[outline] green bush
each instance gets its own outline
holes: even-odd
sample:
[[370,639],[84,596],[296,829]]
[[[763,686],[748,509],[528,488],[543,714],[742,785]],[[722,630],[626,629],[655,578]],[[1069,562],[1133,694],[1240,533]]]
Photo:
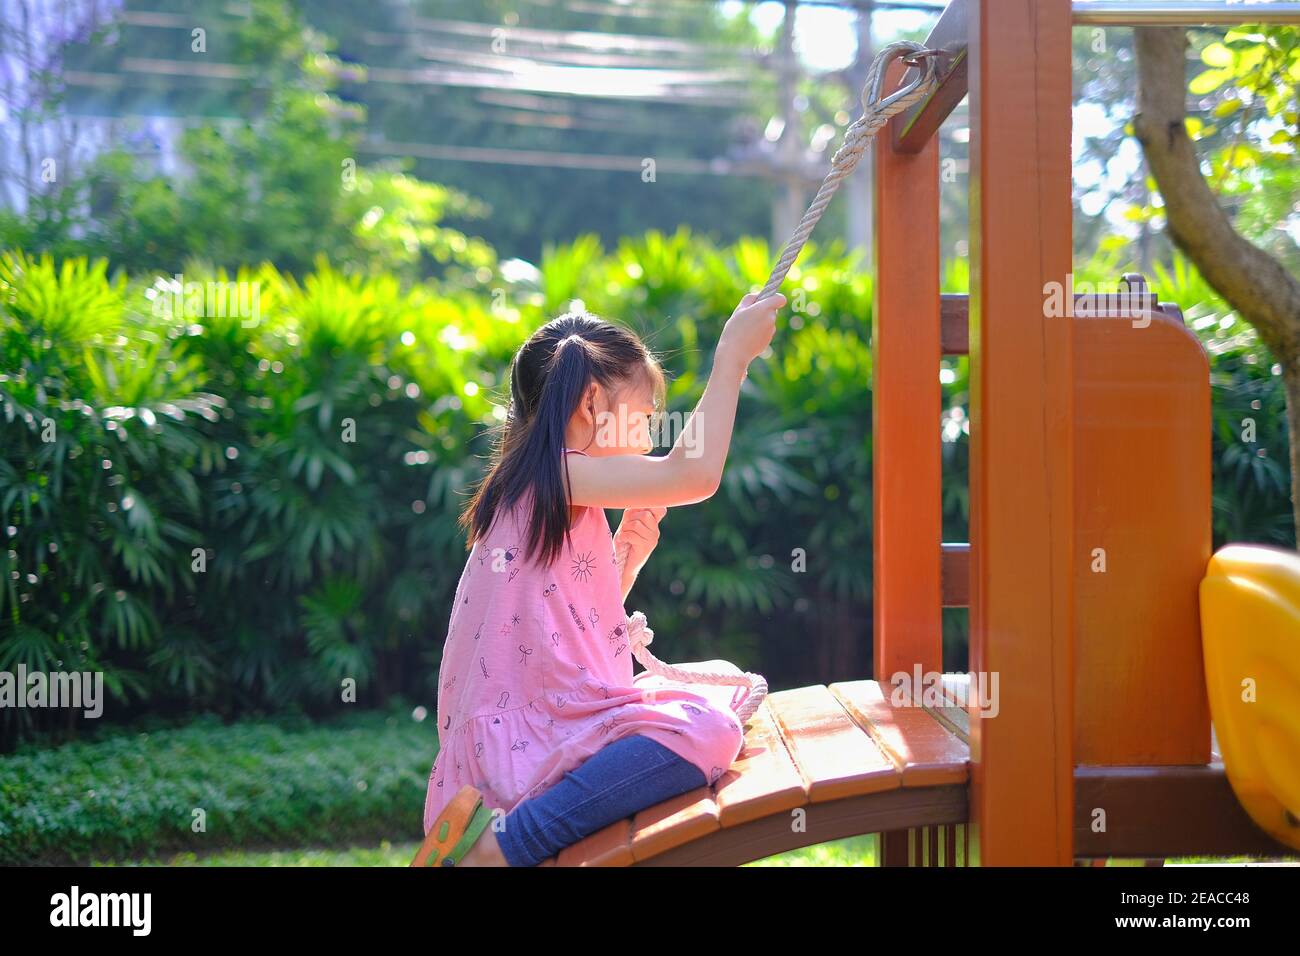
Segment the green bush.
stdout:
[[[449,607],[466,556],[455,518],[487,454],[486,428],[500,421],[509,358],[534,327],[577,304],[635,328],[663,357],[670,374],[669,410],[688,412],[704,389],[713,343],[740,294],[765,280],[775,254],[758,239],[723,247],[681,230],[627,238],[607,252],[592,236],[547,250],[538,268],[509,261],[477,291],[337,270],[323,261],[301,280],[264,266],[213,276],[194,263],[183,277],[257,283],[257,322],[235,315],[154,314],[170,279],[109,277],[101,264],[0,255],[0,527],[9,536],[0,556],[0,670],[102,670],[112,700],[106,721],[211,710],[226,717],[296,707],[318,717],[339,711],[344,692],[373,707],[395,694],[432,701]],[[688,510],[669,510],[659,548],[627,602],[650,615],[660,656],[683,661],[724,657],[766,674],[775,688],[871,673],[871,278],[839,242],[809,247],[783,286],[789,299],[770,361],[755,363],[742,392],[738,426],[720,494]],[[1185,267],[1151,277],[1163,298],[1181,302],[1214,359],[1216,539],[1290,541],[1282,390],[1266,351]],[[968,362],[945,360],[944,535],[966,539]],[[75,713],[4,708],[1,744],[38,730],[76,729]],[[965,622],[955,613],[946,620],[945,666],[965,666]],[[1083,264],[1080,279],[1114,280],[1125,267],[1110,259]],[[1258,448],[1235,440],[1245,408],[1259,416]],[[966,288],[960,261],[944,277],[949,292]]]
[[430,748],[430,729],[396,706],[317,723],[294,717],[224,724],[213,715],[200,715],[187,726],[112,733],[100,739],[45,749],[30,746],[0,761],[0,865],[77,864],[187,851],[203,854],[230,847],[344,845],[349,841],[412,840],[422,837],[422,809],[429,770],[437,747]]

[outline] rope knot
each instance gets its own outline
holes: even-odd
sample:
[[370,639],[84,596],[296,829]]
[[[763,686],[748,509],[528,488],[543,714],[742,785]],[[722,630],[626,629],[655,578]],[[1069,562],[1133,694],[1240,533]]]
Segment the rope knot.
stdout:
[[648,622],[644,613],[636,610],[628,619],[629,640],[634,650],[647,647],[652,643],[654,632],[648,628]]

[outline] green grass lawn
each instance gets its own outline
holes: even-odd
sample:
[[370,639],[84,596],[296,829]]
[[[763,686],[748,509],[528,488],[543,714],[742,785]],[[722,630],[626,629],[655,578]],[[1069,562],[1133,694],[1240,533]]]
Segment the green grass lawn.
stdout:
[[[189,852],[161,858],[123,863],[95,863],[98,866],[217,866],[295,867],[302,866],[407,866],[418,848],[418,842],[392,843],[384,840],[379,846],[319,847],[273,850],[230,850],[201,855]],[[860,836],[832,842],[776,855],[744,865],[759,867],[847,867],[876,865],[876,839],[872,836]],[[1218,865],[1257,862],[1254,858],[1239,856],[1222,858],[1194,857],[1167,860],[1167,865]],[[1142,860],[1109,860],[1107,866],[1143,866]],[[1300,866],[1300,862],[1287,862],[1293,866]]]
[[[95,863],[99,866],[247,866],[270,867],[323,866],[408,866],[420,844],[413,842],[392,843],[385,841],[377,846],[331,847],[315,847],[278,850],[230,850],[200,855],[190,852],[126,863]],[[835,866],[875,866],[875,838],[868,835],[836,841],[770,857],[745,865],[762,867]]]
[[[230,850],[201,855],[186,852],[162,858],[124,863],[95,863],[100,866],[247,866],[270,867],[325,866],[407,866],[418,848],[418,842],[393,843],[385,841],[378,846],[324,847],[275,850]],[[876,865],[876,839],[872,836],[861,836],[822,844],[773,856],[744,865],[759,867],[839,867]],[[1170,865],[1217,865],[1253,862],[1253,858],[1243,857],[1220,858],[1193,857],[1168,860]],[[1142,860],[1108,860],[1108,866],[1142,866]]]

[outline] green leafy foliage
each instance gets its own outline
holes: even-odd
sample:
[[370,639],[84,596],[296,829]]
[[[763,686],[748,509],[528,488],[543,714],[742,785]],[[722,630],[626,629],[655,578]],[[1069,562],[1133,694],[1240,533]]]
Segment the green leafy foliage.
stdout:
[[[537,268],[511,267],[485,296],[448,283],[406,286],[391,274],[353,275],[321,260],[300,280],[267,266],[230,273],[187,269],[186,283],[225,282],[257,291],[255,317],[219,309],[168,277],[111,278],[100,263],[11,254],[0,257],[0,530],[0,668],[100,670],[105,674],[109,722],[143,713],[213,711],[228,716],[295,707],[317,716],[337,712],[344,691],[373,706],[396,694],[431,702],[450,605],[466,556],[457,516],[486,461],[490,429],[502,421],[509,359],[533,328],[577,304],[636,329],[662,357],[670,376],[668,411],[687,415],[705,387],[712,345],[740,294],[763,281],[775,253],[758,239],[724,246],[681,230],[625,239],[607,252],[593,236],[549,251]],[[833,243],[808,249],[783,288],[789,300],[770,357],[750,369],[722,488],[709,502],[668,512],[659,548],[626,603],[648,613],[665,660],[734,659],[785,687],[871,671],[871,279],[856,256]],[[1185,262],[1149,277],[1162,299],[1180,302],[1211,355],[1214,371],[1215,539],[1289,542],[1283,397],[1273,360]],[[944,537],[967,539],[968,363],[948,359],[943,366]],[[77,727],[78,716],[48,710],[4,709],[4,739]],[[1130,267],[1113,251],[1079,267],[1077,277],[1100,285]],[[946,615],[945,666],[966,665],[963,615]],[[967,272],[956,259],[945,277],[945,291],[965,291]],[[1256,419],[1256,443],[1240,440],[1246,417]]]

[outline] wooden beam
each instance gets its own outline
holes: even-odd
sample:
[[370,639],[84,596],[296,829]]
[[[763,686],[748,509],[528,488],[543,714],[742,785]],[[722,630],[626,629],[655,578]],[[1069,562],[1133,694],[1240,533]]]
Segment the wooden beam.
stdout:
[[[939,75],[939,85],[929,96],[892,121],[894,149],[904,153],[916,153],[933,138],[944,121],[967,94],[968,88],[967,66],[968,62],[967,49],[969,29],[968,16],[968,0],[951,0],[925,41],[926,48],[944,51],[936,65]],[[921,72],[913,67],[903,78],[908,83]]]
[[[939,430],[942,390],[938,380],[940,349],[938,142],[933,138],[912,154],[895,152],[890,136],[879,136],[875,143],[875,298],[873,306],[873,537],[874,675],[883,683],[899,672],[911,674],[917,665],[925,672],[942,670],[942,619],[939,547],[942,535],[941,451]],[[906,831],[882,831],[879,839],[881,865],[907,865],[912,836]],[[895,61],[886,76],[885,89],[894,89],[905,70]]]
[[1071,321],[1049,316],[1043,294],[1049,283],[1065,284],[1071,271],[1071,33],[1069,0],[974,0],[970,11],[971,201],[971,415],[970,530],[972,549],[970,649],[972,672],[998,682],[998,716],[983,717],[977,700],[971,704],[972,815],[984,865],[1073,865],[1073,433]]
[[1221,763],[1183,766],[1080,766],[1075,769],[1074,843],[1076,856],[1127,858],[1144,857],[1252,855],[1270,857],[1298,857],[1296,851],[1278,842],[1254,824],[1235,796]]
[[[942,634],[939,547],[942,537],[940,416],[942,395],[938,375],[940,351],[938,148],[933,140],[915,154],[897,154],[886,136],[875,141],[875,276],[873,315],[873,434],[874,660],[876,680],[887,682],[893,673],[942,670]],[[893,89],[905,68],[895,61],[886,77],[885,89]]]
[[[1180,314],[1176,305],[1158,302],[1155,294],[1145,292],[1136,294],[1124,294],[1122,305],[1111,305],[1104,296],[1074,293],[1074,317],[1126,317],[1144,319],[1144,311],[1161,311],[1170,316]],[[969,355],[969,302],[966,294],[942,294],[941,298],[941,350],[944,355]]]

